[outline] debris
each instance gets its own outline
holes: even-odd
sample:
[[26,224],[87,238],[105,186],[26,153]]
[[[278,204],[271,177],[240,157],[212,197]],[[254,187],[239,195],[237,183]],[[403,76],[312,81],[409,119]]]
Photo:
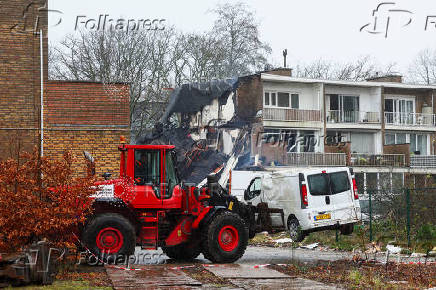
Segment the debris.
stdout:
[[58,251],[51,251],[45,241],[40,241],[39,243],[33,244],[23,251],[24,252],[10,254],[3,256],[0,262],[0,282],[7,282],[1,285],[10,284],[15,285],[32,283],[36,283],[45,285],[52,284],[57,268],[57,261],[61,255]]
[[291,243],[294,241],[290,238],[282,238],[274,241],[277,243]]
[[402,248],[400,247],[399,247],[392,245],[388,244],[386,247],[386,248],[389,252],[393,254],[397,254],[401,252]]
[[319,243],[311,243],[313,244],[306,245],[302,245],[300,248],[310,249],[314,249],[314,248],[318,247]]
[[415,253],[415,252],[411,254],[410,257],[424,257],[427,255],[423,253]]

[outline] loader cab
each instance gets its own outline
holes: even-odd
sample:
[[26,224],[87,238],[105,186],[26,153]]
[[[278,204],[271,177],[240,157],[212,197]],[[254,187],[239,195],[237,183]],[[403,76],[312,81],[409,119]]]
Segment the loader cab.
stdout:
[[133,192],[129,202],[135,207],[140,208],[180,208],[181,202],[180,185],[180,181],[177,173],[175,161],[174,146],[168,145],[123,145],[119,147],[121,155],[120,175],[133,184]]

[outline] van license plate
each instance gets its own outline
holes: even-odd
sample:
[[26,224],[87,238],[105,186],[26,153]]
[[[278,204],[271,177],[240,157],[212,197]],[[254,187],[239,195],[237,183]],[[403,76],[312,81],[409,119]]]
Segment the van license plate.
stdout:
[[320,220],[331,219],[331,214],[329,213],[327,214],[322,214],[314,216],[314,219],[315,221]]

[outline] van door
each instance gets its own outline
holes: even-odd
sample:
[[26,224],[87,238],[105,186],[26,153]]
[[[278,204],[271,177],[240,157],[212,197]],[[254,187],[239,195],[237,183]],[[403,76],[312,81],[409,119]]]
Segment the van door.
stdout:
[[310,174],[306,176],[308,187],[308,195],[307,193],[308,204],[307,209],[311,210],[310,211],[312,223],[313,222],[316,224],[332,224],[335,218],[334,215],[334,211],[335,209],[331,199],[331,195],[329,183],[329,176],[324,170],[322,173],[314,174]]
[[340,221],[341,225],[343,223],[351,222],[353,220],[357,219],[357,215],[356,211],[354,207],[354,203],[352,189],[352,180],[348,170],[347,170],[346,170],[329,173],[330,178],[331,194],[330,198],[332,203],[334,207],[334,217],[336,221]]
[[261,196],[260,198],[261,192],[261,177],[257,177],[253,179],[252,179],[247,189],[245,190],[244,195],[244,200],[247,202],[251,202],[253,206],[257,206],[261,201]]

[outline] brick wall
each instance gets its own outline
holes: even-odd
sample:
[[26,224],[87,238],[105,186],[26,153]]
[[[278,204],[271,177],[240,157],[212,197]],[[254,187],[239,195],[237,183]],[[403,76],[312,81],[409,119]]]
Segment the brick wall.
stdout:
[[47,80],[47,10],[39,9],[45,5],[45,1],[29,0],[5,0],[1,2],[0,17],[0,146],[0,159],[15,156],[17,147],[21,150],[31,151],[34,146],[38,145],[39,127],[40,90],[40,36],[34,32],[43,29],[43,65],[44,79]]
[[262,109],[263,105],[263,88],[261,80],[259,75],[253,75],[239,78],[239,83],[238,88],[236,94],[236,114],[241,118],[248,121],[253,121],[255,116],[258,111]]
[[410,163],[410,144],[393,144],[391,145],[384,145],[383,148],[383,153],[386,154],[404,154],[405,156],[405,163],[407,167]]
[[65,149],[71,150],[77,158],[74,169],[83,170],[79,164],[83,164],[83,150],[90,152],[96,160],[96,173],[100,175],[105,172],[110,172],[116,177],[119,170],[119,153],[117,149],[119,144],[119,139],[122,134],[129,141],[130,132],[129,84],[117,84],[103,85],[102,83],[66,81],[48,81],[46,95],[44,102],[44,117],[45,121],[44,146],[44,155],[56,158],[61,157]]
[[122,135],[129,137],[129,132],[126,130],[83,130],[59,129],[57,130],[50,130],[46,131],[44,141],[44,148],[45,156],[49,156],[53,158],[62,158],[63,150],[71,150],[76,158],[73,166],[78,176],[85,168],[83,167],[84,163],[83,150],[88,151],[94,157],[96,164],[96,173],[98,177],[103,173],[108,172],[112,173],[114,177],[118,176],[119,168],[119,155],[118,146],[120,143],[118,138]]

